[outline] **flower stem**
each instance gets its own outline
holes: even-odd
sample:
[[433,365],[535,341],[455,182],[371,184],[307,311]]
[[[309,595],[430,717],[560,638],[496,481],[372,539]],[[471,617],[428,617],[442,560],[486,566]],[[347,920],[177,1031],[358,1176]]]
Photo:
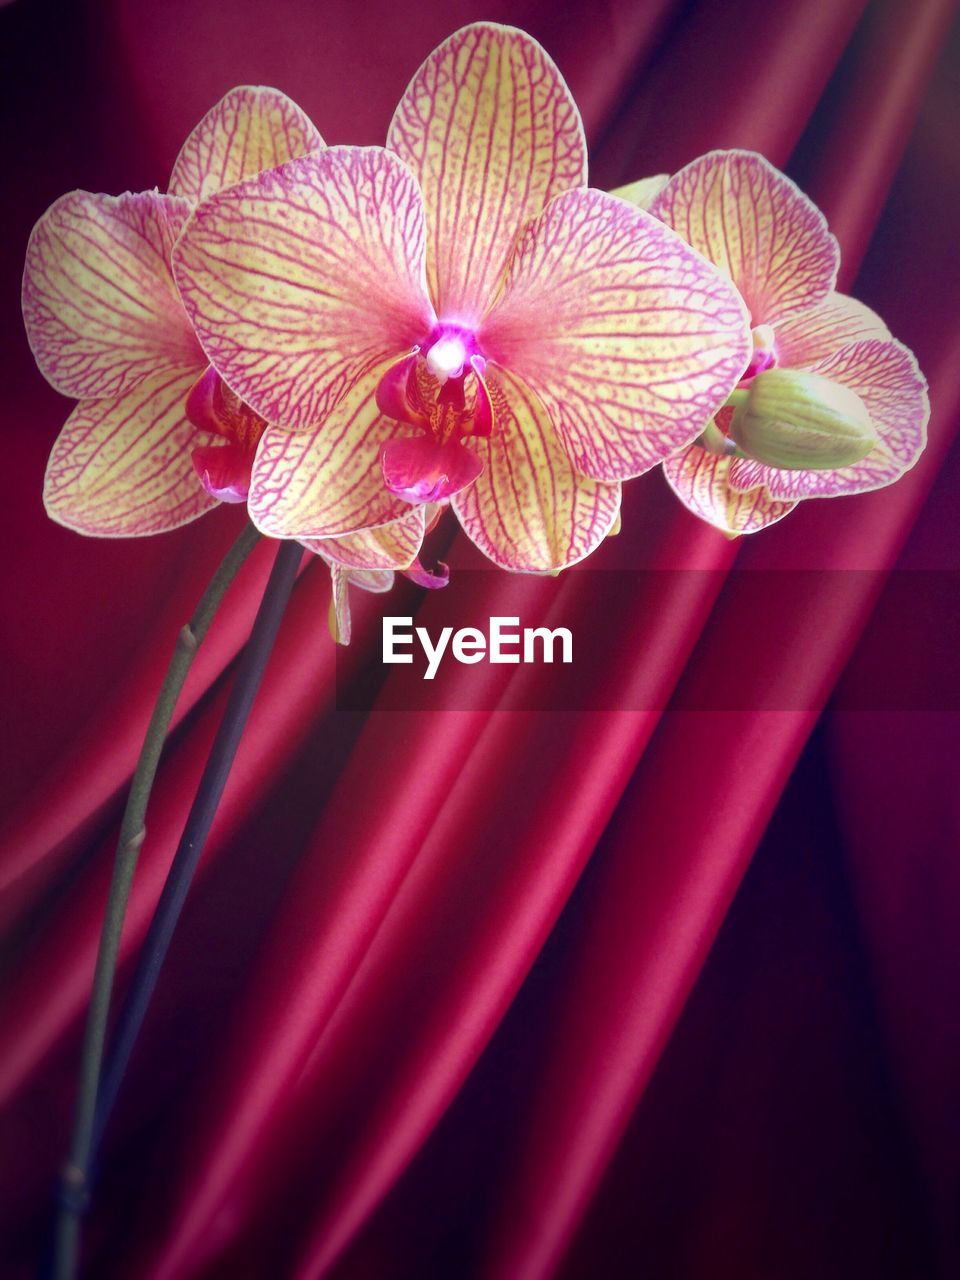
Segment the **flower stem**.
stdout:
[[189,622],[181,629],[139,755],[121,825],[97,957],[91,999],[86,1022],[69,1156],[61,1171],[53,1248],[52,1273],[56,1280],[67,1280],[75,1274],[79,1239],[79,1222],[87,1203],[96,1107],[105,1037],[123,923],[139,852],[146,834],[144,822],[149,797],[173,712],[194,658],[233,579],[259,539],[258,531],[248,523],[217,569]]
[[91,1155],[94,1159],[150,1002],[164,960],[211,826],[293,587],[304,549],[294,541],[281,542],[271,575],[198,788],[197,793],[157,905],[108,1051],[97,1099]]

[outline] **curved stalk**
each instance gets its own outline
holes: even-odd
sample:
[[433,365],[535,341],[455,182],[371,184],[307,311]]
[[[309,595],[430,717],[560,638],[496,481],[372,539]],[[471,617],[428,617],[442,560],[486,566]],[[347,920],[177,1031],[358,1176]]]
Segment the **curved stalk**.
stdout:
[[55,1280],[69,1280],[76,1272],[80,1219],[88,1201],[97,1095],[99,1091],[104,1043],[123,924],[139,853],[146,835],[145,815],[157,768],[174,710],[194,658],[233,579],[259,539],[258,531],[248,523],[220,564],[189,622],[181,629],[139,755],[121,825],[99,947],[83,1043],[76,1104],[69,1155],[61,1171],[53,1245],[52,1274]]
[[138,960],[137,966],[108,1049],[98,1094],[91,1152],[94,1159],[150,1002],[195,871],[198,864],[294,584],[304,549],[295,541],[283,541],[280,547],[247,645],[193,803]]

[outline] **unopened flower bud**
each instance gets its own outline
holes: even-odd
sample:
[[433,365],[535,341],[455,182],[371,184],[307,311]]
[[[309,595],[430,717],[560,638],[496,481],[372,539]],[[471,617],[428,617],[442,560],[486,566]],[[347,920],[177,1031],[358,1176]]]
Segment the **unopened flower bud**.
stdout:
[[790,369],[774,368],[758,374],[751,385],[745,402],[736,408],[730,428],[731,436],[744,454],[760,462],[780,469],[803,470],[835,469],[851,465],[866,456],[879,440],[865,404],[855,392],[816,374]]

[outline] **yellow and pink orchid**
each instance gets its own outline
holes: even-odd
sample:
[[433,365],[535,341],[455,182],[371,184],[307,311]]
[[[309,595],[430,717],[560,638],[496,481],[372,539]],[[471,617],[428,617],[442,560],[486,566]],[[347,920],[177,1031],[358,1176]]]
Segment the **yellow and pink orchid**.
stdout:
[[[929,410],[925,381],[910,350],[892,338],[882,320],[863,304],[835,290],[840,251],[821,212],[793,183],[757,153],[719,150],[699,158],[665,182],[661,177],[622,192],[626,198],[648,200],[650,210],[723,271],[734,282],[750,312],[754,350],[734,399],[743,398],[744,407],[723,409],[702,439],[664,462],[664,471],[675,492],[692,512],[731,535],[756,531],[784,517],[801,499],[859,493],[889,485],[914,465],[924,447]],[[834,403],[858,398],[872,429],[872,448],[852,464],[775,466],[745,454],[734,413],[749,411],[751,386],[758,404],[765,374],[774,368],[808,373],[806,396],[821,394],[827,417]],[[785,425],[771,418],[753,425],[773,435]]]
[[450,503],[468,535],[497,565],[540,573],[578,562],[600,543],[618,519],[621,480],[643,473],[698,437],[739,380],[749,360],[750,338],[746,309],[728,279],[662,222],[607,193],[586,188],[586,147],[579,112],[556,67],[535,40],[512,28],[482,22],[456,32],[419,68],[396,110],[384,148],[331,147],[281,165],[203,200],[187,222],[174,252],[174,272],[188,314],[210,362],[230,388],[269,425],[260,442],[248,491],[251,518],[275,537],[326,538],[383,525],[425,502]]
[[[231,90],[195,127],[177,157],[166,196],[155,191],[116,197],[79,191],[61,197],[38,222],[29,241],[23,284],[23,309],[28,338],[40,369],[55,389],[80,399],[53,447],[46,474],[44,500],[49,516],[78,532],[105,537],[149,535],[176,528],[224,502],[246,502],[254,456],[266,424],[222,380],[203,354],[177,293],[171,270],[172,247],[194,205],[240,179],[325,146],[322,137],[302,110],[276,89],[245,86]],[[411,508],[391,524],[342,539],[315,540],[306,545],[330,564],[340,637],[349,634],[346,582],[377,591],[390,588],[393,568],[406,569],[425,586],[441,585],[444,577],[422,571],[417,558],[425,527],[425,512]]]
[[170,268],[173,245],[194,206],[204,197],[258,171],[323,146],[323,139],[303,112],[283,94],[268,88],[240,87],[229,92],[194,129],[176,159],[167,195],[154,191],[113,196],[76,191],[63,196],[40,218],[29,239],[23,283],[23,311],[28,337],[40,370],[55,389],[80,400],[52,449],[43,496],[50,517],[81,532],[98,536],[138,536],[176,528],[224,501],[244,501],[252,459],[265,424],[224,385],[203,354],[177,293]]

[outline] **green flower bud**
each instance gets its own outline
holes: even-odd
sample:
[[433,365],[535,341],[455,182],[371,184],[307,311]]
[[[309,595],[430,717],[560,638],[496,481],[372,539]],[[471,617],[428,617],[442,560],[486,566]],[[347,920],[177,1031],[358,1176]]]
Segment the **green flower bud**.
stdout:
[[775,368],[759,373],[749,388],[745,402],[736,408],[730,428],[731,436],[744,454],[760,462],[780,469],[801,470],[835,469],[851,465],[864,458],[879,441],[865,404],[855,392],[816,374],[796,370]]

